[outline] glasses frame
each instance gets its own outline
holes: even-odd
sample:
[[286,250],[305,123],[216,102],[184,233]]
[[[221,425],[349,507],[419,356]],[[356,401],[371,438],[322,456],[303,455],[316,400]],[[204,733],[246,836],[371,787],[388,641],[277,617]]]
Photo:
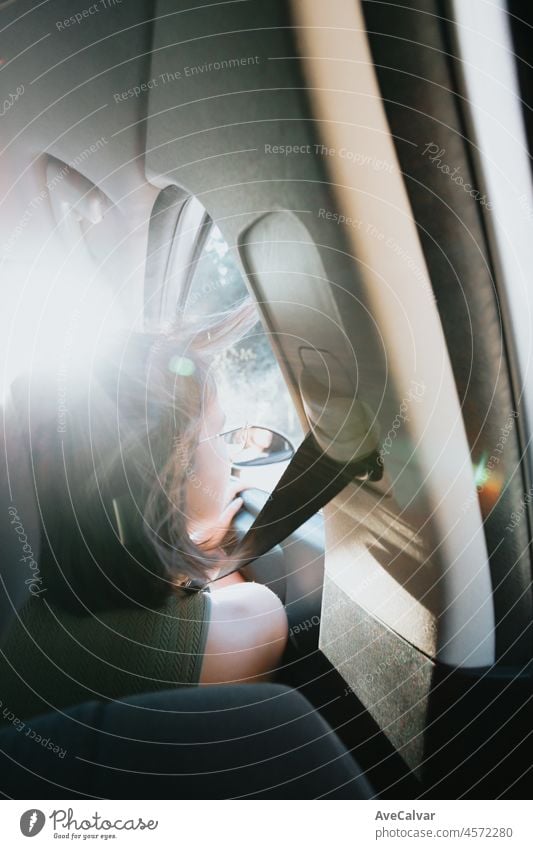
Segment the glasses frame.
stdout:
[[198,444],[202,444],[209,441],[222,437],[225,437],[240,430],[244,431],[243,442],[240,449],[245,447],[248,436],[248,433],[250,426],[248,422],[243,425],[239,426],[222,431],[210,436],[198,440]]

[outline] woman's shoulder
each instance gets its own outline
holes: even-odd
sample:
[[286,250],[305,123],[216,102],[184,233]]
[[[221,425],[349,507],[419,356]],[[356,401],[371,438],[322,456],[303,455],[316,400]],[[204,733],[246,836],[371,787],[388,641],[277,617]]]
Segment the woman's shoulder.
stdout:
[[273,672],[281,659],[288,635],[288,624],[285,609],[280,599],[267,586],[250,582],[229,585],[213,593],[209,631],[201,673],[200,683],[232,683],[263,680]]

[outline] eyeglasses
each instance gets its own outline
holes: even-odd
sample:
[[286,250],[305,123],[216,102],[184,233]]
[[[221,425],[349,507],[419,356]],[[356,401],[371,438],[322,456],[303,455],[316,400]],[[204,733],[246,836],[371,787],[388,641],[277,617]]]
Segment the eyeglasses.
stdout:
[[247,422],[245,425],[215,434],[211,436],[205,437],[199,440],[198,445],[218,438],[222,438],[226,444],[237,450],[242,450],[247,446],[249,435],[249,426]]

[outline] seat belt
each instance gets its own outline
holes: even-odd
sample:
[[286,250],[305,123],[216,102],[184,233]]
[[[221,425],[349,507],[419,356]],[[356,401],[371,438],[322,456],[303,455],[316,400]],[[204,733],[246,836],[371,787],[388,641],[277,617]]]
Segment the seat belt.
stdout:
[[297,450],[282,476],[249,530],[228,557],[231,567],[230,572],[242,568],[284,540],[328,503],[351,482],[358,480],[362,483],[366,480],[376,481],[382,477],[382,468],[378,461],[377,452],[351,463],[341,463],[330,458],[318,444],[312,432],[309,432]]

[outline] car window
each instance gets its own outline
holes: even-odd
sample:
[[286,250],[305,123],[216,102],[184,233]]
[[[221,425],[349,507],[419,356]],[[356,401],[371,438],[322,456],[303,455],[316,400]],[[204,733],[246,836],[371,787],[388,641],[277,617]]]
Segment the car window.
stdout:
[[[280,368],[274,354],[267,333],[260,322],[258,311],[258,322],[250,333],[239,342],[215,357],[213,365],[221,403],[226,413],[228,427],[245,423],[269,427],[286,435],[294,445],[299,444],[303,435],[297,415]],[[243,277],[233,254],[217,226],[213,225],[197,263],[186,304],[186,312],[192,315],[208,315],[229,310],[247,297],[248,293]]]

